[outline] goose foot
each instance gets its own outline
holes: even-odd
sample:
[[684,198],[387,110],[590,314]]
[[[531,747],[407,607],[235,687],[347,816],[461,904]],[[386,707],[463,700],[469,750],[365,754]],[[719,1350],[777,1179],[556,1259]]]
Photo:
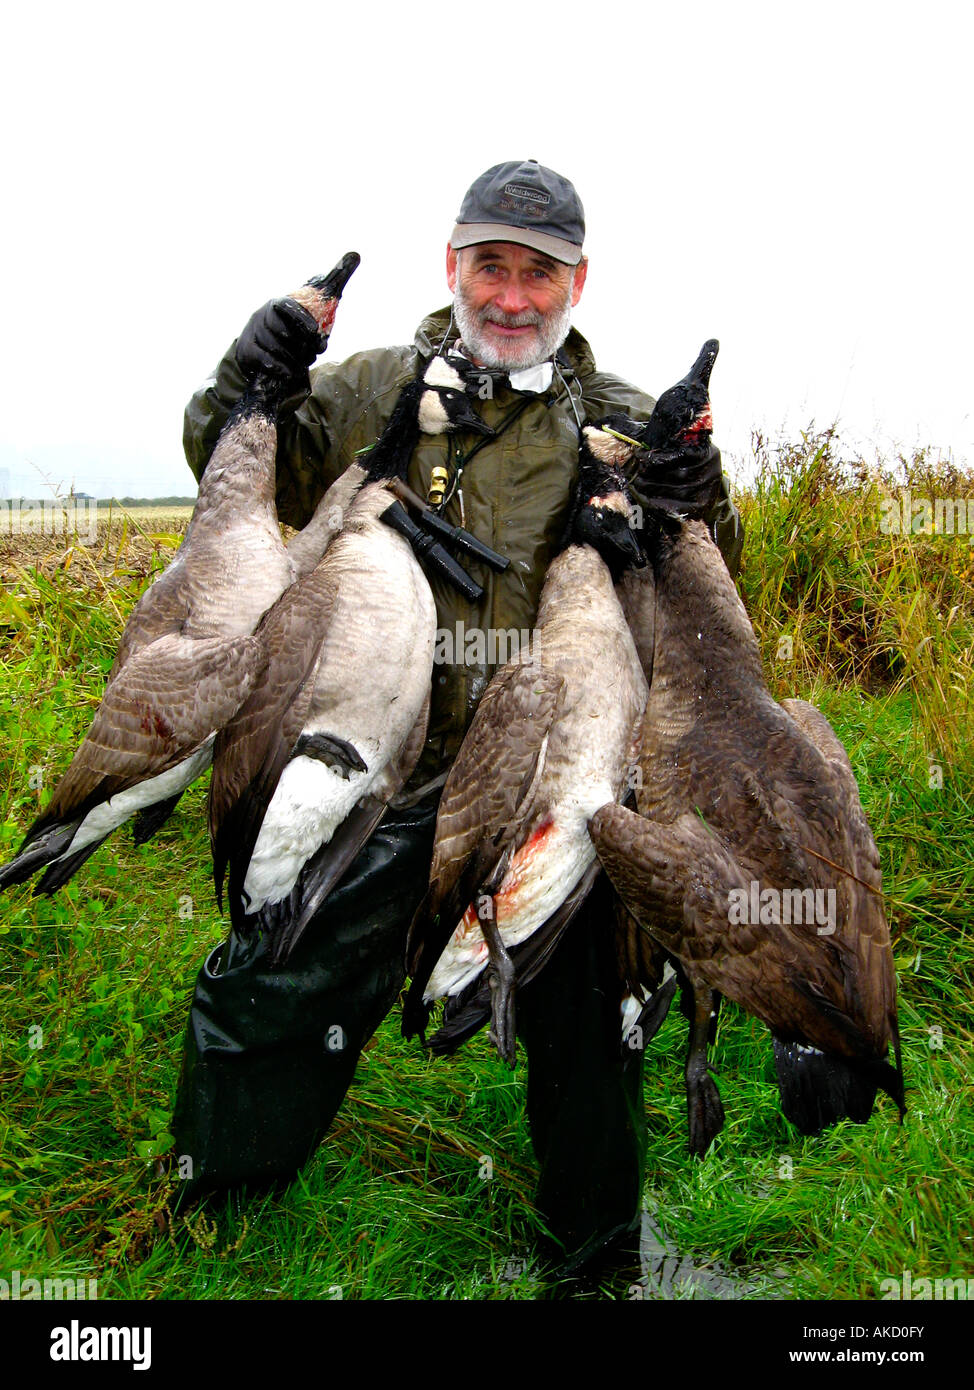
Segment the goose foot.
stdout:
[[494,916],[494,898],[485,892],[477,900],[478,921],[487,944],[490,958],[487,973],[491,996],[492,1023],[489,1035],[502,1059],[513,1069],[515,1063],[515,1013],[514,998],[516,979],[515,967],[503,944]]
[[685,1071],[690,1153],[702,1157],[724,1124],[724,1112],[718,1089],[709,1072],[707,1060],[707,1051],[714,1001],[711,991],[698,987],[693,989],[693,1017],[690,1042]]
[[688,1149],[691,1154],[702,1157],[724,1124],[724,1111],[717,1086],[709,1074],[704,1057],[701,1075],[691,1077],[688,1067],[686,1084],[689,1133]]
[[352,744],[336,735],[325,733],[306,734],[302,733],[296,742],[291,755],[291,759],[303,756],[323,762],[335,773],[347,781],[352,771],[367,772],[368,766]]

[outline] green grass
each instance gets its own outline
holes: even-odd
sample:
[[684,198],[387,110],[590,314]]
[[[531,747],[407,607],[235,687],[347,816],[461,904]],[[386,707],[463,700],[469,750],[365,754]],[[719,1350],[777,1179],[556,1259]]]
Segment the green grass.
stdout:
[[[897,967],[909,1113],[903,1126],[884,1097],[867,1127],[844,1124],[815,1139],[800,1138],[780,1115],[767,1030],[732,1006],[724,1008],[712,1057],[728,1120],[704,1161],[688,1158],[682,1070],[686,1025],[672,1016],[647,1050],[645,1099],[650,1135],[645,1203],[680,1269],[660,1285],[667,1296],[688,1296],[679,1271],[716,1270],[724,1294],[822,1299],[877,1298],[882,1278],[974,1276],[972,1173],[972,961],[974,957],[974,779],[969,692],[974,638],[974,552],[961,537],[881,535],[876,521],[882,477],[843,468],[834,439],[820,436],[773,455],[759,449],[759,484],[741,503],[749,533],[741,582],[776,697],[799,694],[821,706],[848,748],[880,851]],[[534,1254],[533,1162],[524,1113],[524,1063],[511,1075],[479,1036],[450,1062],[428,1060],[400,1038],[394,1011],[366,1050],[335,1126],[302,1177],[285,1192],[243,1199],[191,1220],[171,1214],[172,1183],[155,1168],[170,1146],[169,1124],[189,997],[200,961],[227,929],[212,898],[205,827],[205,785],[195,786],[151,844],[136,849],[126,829],[116,834],[53,901],[14,889],[0,904],[0,1277],[97,1277],[100,1298],[535,1298],[543,1291]],[[109,533],[98,552],[0,557],[7,579],[0,616],[0,862],[8,859],[74,750],[98,702],[125,613],[171,546],[130,531]],[[915,492],[974,497],[974,482],[922,474],[924,457],[903,462]],[[629,1297],[627,1279],[606,1285],[605,1297]]]

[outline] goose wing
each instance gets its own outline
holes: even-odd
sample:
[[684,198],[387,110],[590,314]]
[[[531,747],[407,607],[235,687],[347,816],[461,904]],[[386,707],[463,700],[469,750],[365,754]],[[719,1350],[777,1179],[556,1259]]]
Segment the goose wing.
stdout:
[[184,571],[181,552],[177,554],[167,570],[156,579],[134,606],[119,641],[115,659],[108,678],[109,685],[134,655],[165,636],[178,634],[186,619],[189,611],[188,597],[184,583]]
[[223,880],[229,864],[232,894],[239,896],[268,805],[305,723],[337,588],[336,579],[324,565],[286,591],[261,622],[254,636],[262,654],[255,688],[217,738],[208,809],[216,891],[221,902]]
[[30,833],[55,821],[83,818],[93,807],[180,764],[229,719],[252,687],[258,663],[257,647],[252,637],[192,640],[168,634],[133,656],[108,688],[88,732],[44,813]]
[[561,676],[544,669],[538,661],[511,662],[494,677],[482,699],[446,782],[438,813],[429,888],[414,917],[407,946],[407,958],[413,981],[410,998],[419,998],[438,959],[476,891],[489,879],[502,875],[525,830],[544,770],[548,736],[564,697],[565,685]]
[[807,817],[811,827],[806,846],[836,887],[838,929],[858,956],[855,986],[859,1010],[873,1021],[874,1030],[895,1041],[897,1034],[895,969],[882,896],[882,880],[879,852],[861,804],[858,787],[847,752],[821,712],[804,700],[783,701],[785,711],[825,760],[830,775],[826,805],[819,817]]
[[731,998],[783,1037],[798,1037],[820,1048],[847,1056],[875,1056],[888,1040],[876,1039],[863,1016],[855,983],[858,966],[857,954],[840,935],[819,935],[815,925],[731,921],[731,892],[750,894],[750,881],[730,846],[696,815],[688,812],[667,825],[653,822],[612,803],[598,810],[589,827],[601,862],[634,920],[651,930],[661,945],[683,963],[691,977]]
[[[741,790],[732,821],[723,816],[719,829],[749,880],[780,891],[819,892],[830,905],[830,931],[819,934],[811,927],[813,966],[825,973],[825,983],[812,981],[809,987],[820,1002],[833,998],[846,1019],[855,1019],[860,1030],[871,1038],[873,1050],[878,1052],[896,1034],[895,973],[882,897],[879,854],[861,806],[858,789],[846,752],[824,717],[812,705],[797,700],[778,707],[769,699],[770,712],[762,722],[762,739],[753,738],[750,767],[725,780]],[[809,949],[808,927],[802,939]]]
[[858,787],[846,750],[821,712],[808,702],[792,699],[782,702],[782,707],[801,732],[814,746],[825,760],[830,774],[828,791],[835,807],[832,818],[843,831],[842,837],[849,856],[849,868],[870,888],[877,892],[881,890],[880,860],[874,838],[862,808]]

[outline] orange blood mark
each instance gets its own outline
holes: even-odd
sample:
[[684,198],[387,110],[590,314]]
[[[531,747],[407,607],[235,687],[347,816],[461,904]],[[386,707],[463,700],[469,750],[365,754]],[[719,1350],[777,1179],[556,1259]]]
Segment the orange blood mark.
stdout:
[[516,853],[495,899],[499,916],[503,907],[505,916],[510,916],[516,909],[512,906],[512,901],[525,878],[530,874],[533,859],[543,847],[553,827],[553,821],[549,819],[542,823]]
[[[549,819],[541,823],[531,836],[517,852],[498,891],[494,896],[496,916],[499,924],[502,916],[509,919],[516,910],[512,900],[530,868],[531,861],[543,845],[553,827],[553,821]],[[475,907],[472,903],[466,910],[453,935],[453,943],[459,944],[474,931],[479,933],[480,927]]]
[[711,408],[709,405],[697,416],[683,435],[682,439],[691,439],[704,432],[713,432],[713,420]]
[[314,313],[320,333],[325,336],[330,335],[336,313],[338,300],[330,299],[325,301],[323,306]]

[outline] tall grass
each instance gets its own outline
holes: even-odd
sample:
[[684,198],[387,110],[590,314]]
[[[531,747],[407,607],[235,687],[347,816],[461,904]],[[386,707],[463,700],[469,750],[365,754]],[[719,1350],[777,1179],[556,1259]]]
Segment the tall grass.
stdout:
[[[734,1008],[723,1010],[713,1056],[728,1123],[704,1161],[688,1158],[682,1072],[686,1025],[672,1016],[647,1051],[645,1096],[650,1135],[646,1180],[647,1217],[674,1258],[646,1286],[651,1294],[877,1298],[883,1277],[974,1275],[971,1166],[974,852],[970,680],[974,648],[974,552],[966,536],[889,535],[879,528],[883,492],[909,485],[917,495],[974,497],[974,480],[919,457],[872,469],[844,458],[831,432],[773,449],[756,441],[757,484],[738,498],[748,533],[740,582],[776,697],[800,695],[822,706],[848,748],[880,850],[898,974],[909,1111],[903,1126],[883,1099],[867,1127],[844,1124],[815,1139],[801,1139],[780,1115],[766,1030]],[[197,965],[227,929],[212,899],[203,811],[206,786],[196,786],[153,842],[136,849],[123,828],[53,900],[34,900],[24,887],[0,902],[0,1276],[98,1277],[101,1298],[537,1297],[543,1286],[534,1253],[533,1164],[524,1113],[524,1066],[509,1074],[480,1035],[452,1062],[429,1061],[400,1038],[394,1013],[366,1049],[337,1123],[302,1177],[285,1192],[246,1196],[188,1218],[172,1214],[173,1183],[156,1169],[172,1144],[168,1127],[188,1003]],[[116,517],[88,549],[63,538],[32,549],[0,542],[0,861],[8,859],[78,743],[98,702],[124,617],[149,578],[171,556],[175,536]],[[635,1274],[623,1272],[603,1293],[626,1298]]]

